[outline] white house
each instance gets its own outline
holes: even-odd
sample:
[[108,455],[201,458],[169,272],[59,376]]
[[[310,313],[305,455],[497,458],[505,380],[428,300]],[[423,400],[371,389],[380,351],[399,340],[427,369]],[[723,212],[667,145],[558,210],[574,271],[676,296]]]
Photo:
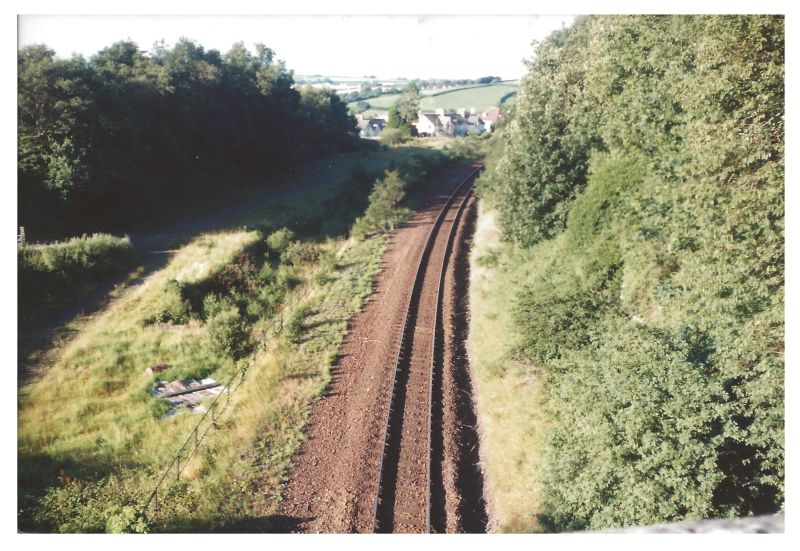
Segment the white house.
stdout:
[[444,109],[438,109],[434,113],[428,113],[420,111],[418,115],[418,120],[415,125],[420,136],[465,136],[469,134],[481,134],[486,131],[491,131],[494,127],[471,109],[468,113],[465,109],[460,109],[456,112],[445,113]]

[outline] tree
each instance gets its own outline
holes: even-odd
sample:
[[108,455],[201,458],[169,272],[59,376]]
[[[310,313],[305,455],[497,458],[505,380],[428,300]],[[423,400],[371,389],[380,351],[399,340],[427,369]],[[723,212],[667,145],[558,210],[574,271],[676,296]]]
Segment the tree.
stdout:
[[388,117],[386,127],[392,129],[398,129],[404,126],[404,122],[398,108],[397,104],[393,104],[389,109],[388,113]]
[[410,127],[412,123],[417,121],[418,115],[420,108],[420,94],[417,86],[413,81],[405,87],[401,96],[397,103],[397,109],[403,122]]
[[288,167],[299,160],[355,147],[355,124],[341,100],[332,91],[296,91],[292,73],[264,44],[257,44],[253,53],[239,42],[226,53],[206,49],[191,40],[181,39],[171,48],[157,42],[148,54],[132,41],[116,42],[87,60],[77,55],[63,61],[44,45],[29,46],[18,51],[18,148],[19,222],[40,239],[85,232],[129,230],[130,225],[159,218],[193,198],[221,193],[220,182],[233,187],[251,178]]
[[541,407],[550,421],[544,452],[540,497],[545,527],[555,530],[609,527],[689,518],[746,516],[777,512],[784,507],[784,64],[784,19],[779,16],[599,16],[579,18],[571,27],[554,33],[537,47],[499,154],[491,162],[480,192],[496,206],[505,238],[529,247],[537,271],[515,296],[516,352],[542,382]]

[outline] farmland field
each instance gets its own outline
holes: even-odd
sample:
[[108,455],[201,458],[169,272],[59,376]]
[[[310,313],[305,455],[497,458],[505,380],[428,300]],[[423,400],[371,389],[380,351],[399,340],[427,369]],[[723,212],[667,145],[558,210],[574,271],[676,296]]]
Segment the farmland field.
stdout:
[[[483,111],[491,107],[501,105],[501,101],[506,95],[517,91],[519,85],[515,82],[505,82],[490,85],[467,87],[443,92],[433,95],[423,95],[421,99],[421,108],[427,111],[439,108],[450,109],[464,108],[468,109],[473,107],[478,111]],[[401,96],[393,93],[393,95],[386,95],[366,100],[370,107],[367,111],[371,113],[388,110]],[[506,104],[513,100],[513,95],[502,102]],[[355,102],[347,105],[355,112]]]
[[479,86],[454,90],[435,95],[422,97],[421,108],[425,110],[433,110],[438,108],[453,109],[463,107],[468,109],[472,107],[479,111],[483,111],[491,107],[499,106],[503,97],[512,92],[516,92],[519,87],[515,84],[500,83],[486,86]]

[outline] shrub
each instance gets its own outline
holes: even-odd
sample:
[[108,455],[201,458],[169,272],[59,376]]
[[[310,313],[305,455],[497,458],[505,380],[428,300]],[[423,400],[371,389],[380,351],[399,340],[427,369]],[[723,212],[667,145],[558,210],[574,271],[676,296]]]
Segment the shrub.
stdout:
[[319,258],[319,249],[317,245],[313,243],[297,242],[292,242],[284,251],[281,255],[281,261],[297,266],[313,263]]
[[411,138],[410,133],[403,128],[386,128],[382,133],[380,137],[381,142],[390,146],[396,146],[401,144]]
[[377,181],[369,197],[369,205],[364,215],[356,221],[353,230],[353,236],[362,237],[377,231],[391,231],[401,219],[408,215],[408,210],[400,207],[401,202],[405,195],[406,182],[400,176],[398,170],[386,171],[384,178]]
[[219,311],[207,321],[206,327],[207,333],[207,339],[211,350],[216,354],[236,360],[252,352],[253,344],[247,322],[235,307],[228,307]]
[[303,322],[308,314],[310,313],[310,309],[306,306],[300,306],[293,311],[284,324],[284,335],[289,342],[293,344],[299,343],[303,328]]
[[40,502],[38,508],[34,513],[34,519],[40,529],[62,533],[97,533],[110,532],[145,533],[149,531],[149,524],[139,508],[144,497],[140,489],[131,490],[126,483],[113,475],[99,480],[85,483],[73,482],[64,487],[50,488]]
[[234,301],[229,298],[214,293],[210,293],[204,297],[203,304],[203,314],[206,321],[207,321],[223,311],[235,307]]
[[134,251],[128,236],[119,238],[106,234],[97,233],[90,236],[85,235],[69,239],[63,242],[44,245],[32,245],[20,248],[17,253],[22,259],[22,264],[28,269],[56,274],[66,279],[84,278],[88,275],[97,275],[119,270],[119,264],[132,260]]
[[287,228],[282,228],[273,232],[267,237],[266,242],[271,251],[279,255],[286,250],[294,239],[294,232]]
[[132,267],[136,259],[136,254],[128,237],[119,238],[105,234],[94,234],[89,236],[76,237],[63,242],[44,245],[31,245],[19,248],[17,255],[19,310],[20,322],[24,325],[35,320],[38,316],[34,311],[52,307],[68,300],[74,300],[87,293],[87,288],[100,284],[104,279],[124,272]]
[[185,324],[189,319],[191,304],[184,296],[184,291],[185,285],[177,280],[171,279],[164,284],[162,291],[161,309],[152,317],[145,321],[148,323],[162,323]]

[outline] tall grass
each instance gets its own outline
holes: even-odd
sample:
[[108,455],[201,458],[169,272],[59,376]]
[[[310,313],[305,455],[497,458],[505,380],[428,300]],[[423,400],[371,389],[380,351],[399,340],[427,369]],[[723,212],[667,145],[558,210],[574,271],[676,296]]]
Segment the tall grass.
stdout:
[[[370,181],[364,174],[354,174],[352,179],[333,186],[303,192],[275,204],[250,219],[252,229],[202,235],[180,249],[168,265],[125,294],[94,319],[64,351],[43,378],[22,390],[19,403],[18,434],[20,529],[27,531],[95,532],[114,531],[180,531],[245,529],[276,511],[289,463],[301,440],[311,401],[320,395],[329,378],[329,371],[350,319],[357,312],[370,289],[388,240],[383,235],[356,242],[345,235],[363,201],[352,189]],[[169,366],[156,377],[164,380],[210,377],[223,382],[239,368],[245,368],[245,380],[231,397],[231,406],[184,471],[180,481],[163,490],[160,509],[144,517],[141,508],[165,466],[192,431],[197,418],[189,413],[163,418],[167,405],[148,393],[156,381],[143,372],[154,363]],[[282,319],[287,325],[284,331],[274,331]]]
[[34,324],[46,313],[70,301],[74,301],[87,294],[94,287],[110,277],[124,272],[132,267],[137,256],[128,237],[121,238],[99,233],[77,237],[60,242],[19,247],[17,254],[19,324],[24,327]]
[[470,329],[468,348],[476,405],[491,528],[496,531],[519,533],[541,531],[536,517],[541,511],[539,478],[543,463],[542,449],[547,419],[540,402],[541,381],[526,364],[511,357],[518,343],[511,311],[507,306],[515,300],[519,286],[534,277],[537,258],[526,251],[500,241],[500,231],[495,224],[496,212],[487,209],[481,201],[470,263]]

